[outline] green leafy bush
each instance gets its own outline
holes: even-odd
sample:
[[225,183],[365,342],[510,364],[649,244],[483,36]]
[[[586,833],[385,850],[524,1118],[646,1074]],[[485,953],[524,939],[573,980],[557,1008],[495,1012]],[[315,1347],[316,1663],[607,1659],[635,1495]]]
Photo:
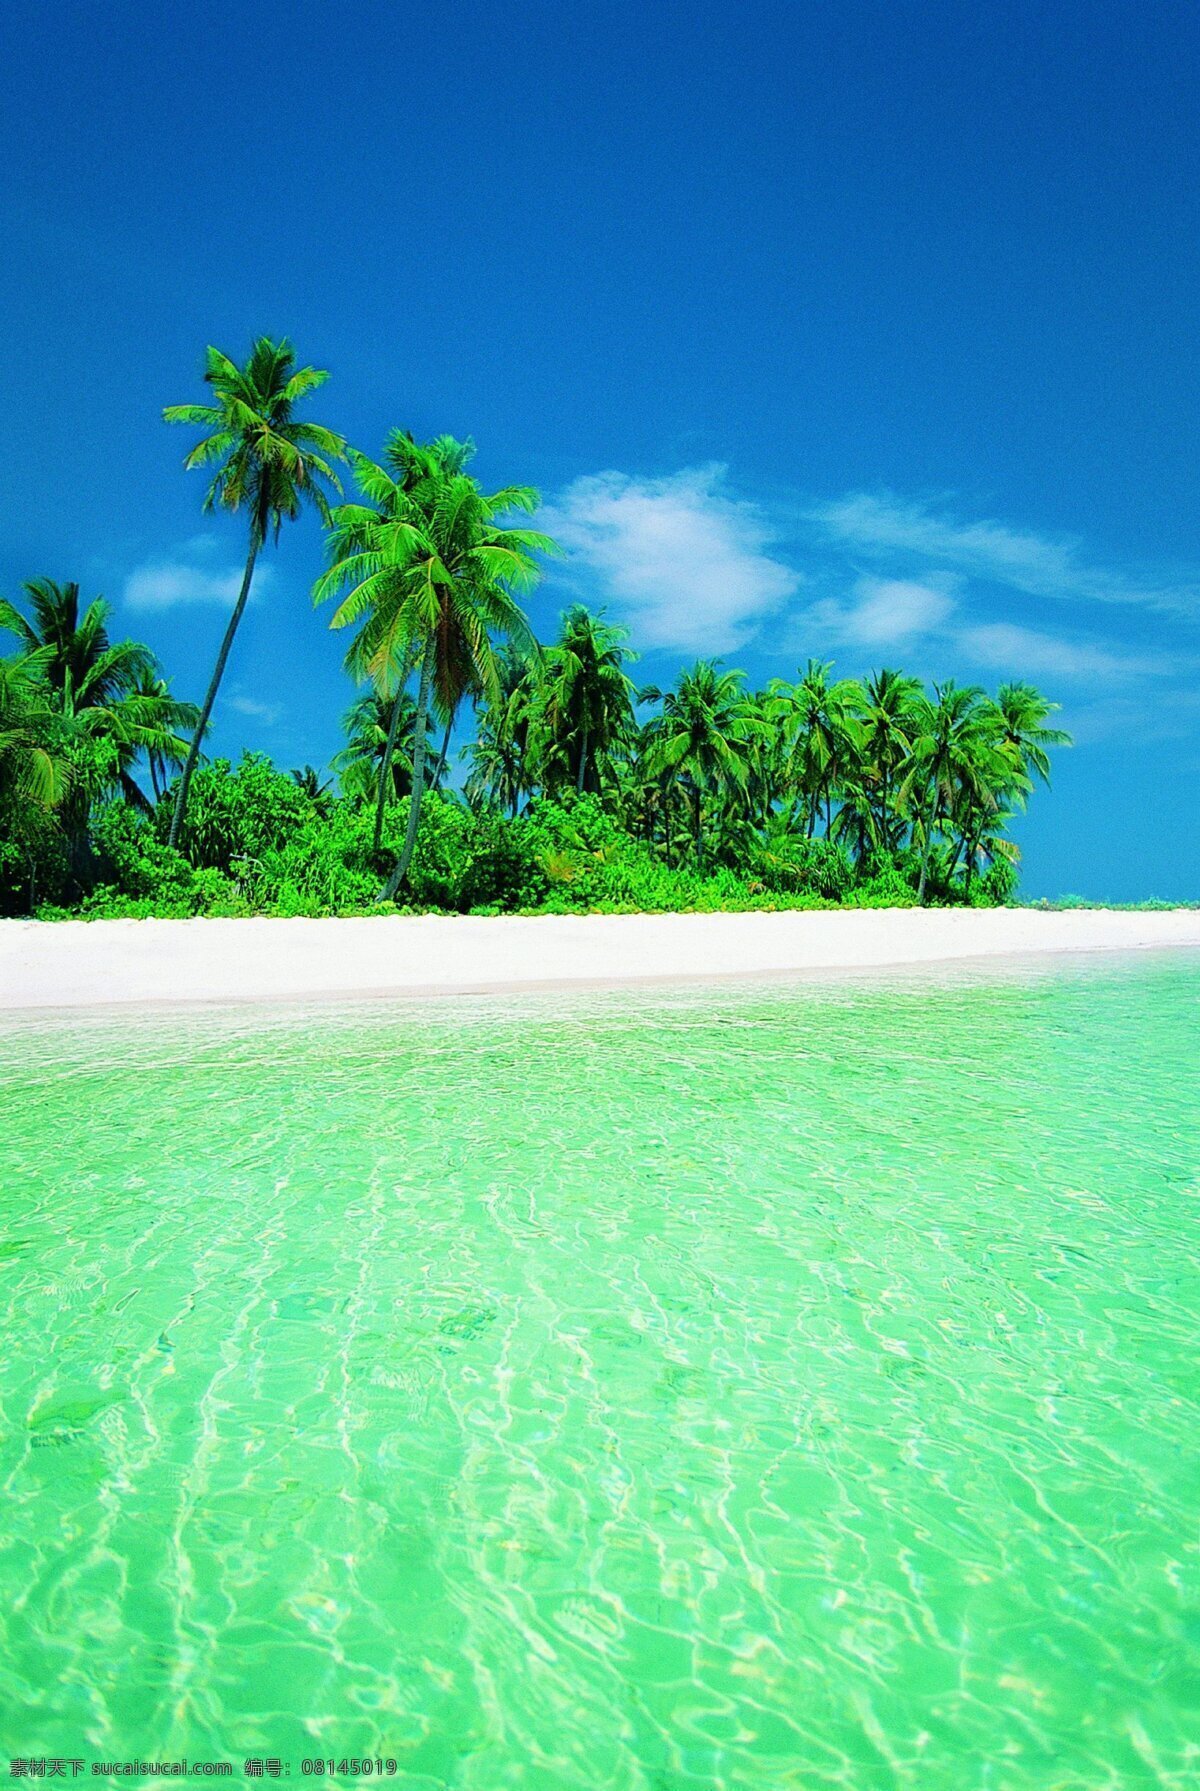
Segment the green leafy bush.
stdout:
[[[311,816],[312,803],[292,778],[276,770],[263,754],[245,753],[235,771],[228,760],[219,759],[198,769],[191,784],[187,814],[178,842],[190,863],[230,872],[240,860],[261,860],[265,854],[283,849]],[[173,804],[173,790],[160,803],[159,826],[164,836]]]

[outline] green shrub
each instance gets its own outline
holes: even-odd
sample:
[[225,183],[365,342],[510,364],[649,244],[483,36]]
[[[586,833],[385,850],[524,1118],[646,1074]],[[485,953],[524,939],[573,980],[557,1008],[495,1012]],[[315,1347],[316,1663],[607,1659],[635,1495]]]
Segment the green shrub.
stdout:
[[863,882],[854,890],[852,899],[855,906],[869,908],[913,907],[916,903],[916,894],[912,885],[895,865],[888,865]]
[[972,889],[973,904],[985,906],[1004,906],[1014,904],[1019,881],[1019,874],[1015,865],[1004,859],[996,858],[984,876],[978,879]]
[[836,843],[824,838],[809,839],[773,829],[767,842],[754,849],[750,861],[751,874],[764,888],[781,894],[817,896],[832,901],[840,901],[848,895],[855,881],[854,871],[845,853]]
[[[275,770],[264,754],[245,753],[234,771],[228,760],[217,759],[199,769],[192,780],[186,816],[179,837],[181,849],[191,863],[230,872],[239,859],[255,860],[286,846],[311,815],[313,804],[291,777]],[[165,835],[174,799],[173,789],[165,796],[159,810],[159,829]]]

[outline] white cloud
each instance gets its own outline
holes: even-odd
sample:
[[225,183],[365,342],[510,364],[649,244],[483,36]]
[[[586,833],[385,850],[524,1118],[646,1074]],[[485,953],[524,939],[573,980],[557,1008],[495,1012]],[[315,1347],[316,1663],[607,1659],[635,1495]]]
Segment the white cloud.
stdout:
[[1154,657],[1132,655],[1088,641],[1073,641],[1014,624],[996,623],[965,628],[956,632],[956,644],[965,654],[977,662],[1017,675],[1048,675],[1085,680],[1162,675],[1176,668],[1177,663]]
[[1055,635],[1005,621],[983,622],[963,621],[959,604],[951,593],[961,587],[952,574],[925,582],[867,577],[858,579],[850,602],[827,600],[811,605],[799,620],[806,638],[815,630],[842,644],[882,650],[931,640],[974,663],[1011,675],[1044,676],[1095,683],[1164,675],[1180,668],[1181,661],[1135,654],[1089,639]]
[[806,626],[813,625],[846,642],[869,647],[887,648],[939,630],[956,608],[948,588],[953,581],[930,582],[864,577],[856,581],[853,603],[843,605],[828,599],[812,606],[803,619]]
[[640,644],[709,654],[723,652],[748,639],[766,616],[779,609],[800,585],[799,574],[767,553],[772,537],[756,507],[729,497],[720,489],[724,468],[709,465],[659,479],[638,479],[614,471],[576,479],[544,513],[544,527],[568,549],[573,563],[599,585],[598,601],[611,603],[633,626]]
[[1055,539],[990,521],[962,522],[934,512],[929,505],[884,494],[858,493],[813,507],[805,516],[852,549],[874,555],[903,553],[935,560],[961,573],[1003,584],[1026,595],[1145,605],[1165,610],[1190,611],[1200,606],[1200,593],[1194,585],[1139,582],[1083,562],[1076,543],[1068,539]]
[[258,720],[269,726],[277,722],[284,711],[280,705],[261,702],[255,699],[241,695],[232,695],[223,700],[226,706],[244,716]]
[[[227,569],[213,567],[210,562],[219,545],[212,536],[197,536],[171,556],[147,562],[128,575],[123,592],[124,603],[131,608],[144,611],[168,609],[188,605],[218,605],[227,609],[232,607],[239,593],[244,570],[240,564]],[[272,578],[271,568],[261,565],[256,568],[252,596],[260,595]],[[206,567],[193,563],[199,559],[210,561]]]

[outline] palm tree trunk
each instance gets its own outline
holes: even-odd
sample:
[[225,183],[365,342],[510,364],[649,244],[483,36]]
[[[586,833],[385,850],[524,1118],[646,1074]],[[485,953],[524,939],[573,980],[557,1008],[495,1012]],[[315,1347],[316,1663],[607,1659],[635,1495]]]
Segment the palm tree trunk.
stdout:
[[249,595],[256,559],[264,535],[256,522],[251,527],[250,544],[241,589],[224,636],[182,775],[171,822],[168,844],[175,848],[186,807],[190,784],[200,752],[200,744],[206,730],[231,647]]
[[919,906],[923,906],[926,888],[928,863],[932,841],[933,832],[936,824],[936,807],[928,818],[922,850],[921,863],[917,900]]
[[414,729],[412,788],[406,833],[400,856],[378,899],[383,902],[393,900],[410,867],[415,846],[423,788],[428,715],[436,649],[436,635],[432,629],[429,634],[422,664]]
[[576,789],[578,793],[583,793],[585,785],[589,735],[586,721],[583,726],[580,747],[580,754],[577,772]]
[[702,873],[703,869],[703,838],[702,795],[698,784],[696,790],[694,827],[695,831],[695,843],[697,870]]
[[445,728],[438,762],[431,784],[431,792],[439,792],[446,765],[454,719],[452,715]]
[[389,728],[380,770],[373,837],[373,852],[379,852],[381,845],[382,830],[391,774],[391,768],[405,690],[405,679],[400,679],[389,722]]

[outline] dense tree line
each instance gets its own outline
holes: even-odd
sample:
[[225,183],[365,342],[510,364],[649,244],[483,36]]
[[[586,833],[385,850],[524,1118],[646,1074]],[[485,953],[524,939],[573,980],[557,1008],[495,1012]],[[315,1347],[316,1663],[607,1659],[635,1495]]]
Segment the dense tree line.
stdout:
[[[740,671],[706,659],[680,671],[670,688],[638,687],[627,631],[580,606],[569,609],[552,644],[536,642],[521,606],[556,545],[530,525],[538,495],[523,485],[485,492],[469,470],[474,447],[445,435],[425,444],[395,430],[377,463],[299,412],[326,375],[297,365],[289,344],[261,339],[243,366],[209,350],[210,403],[169,407],[166,419],[202,430],[184,464],[210,470],[205,506],[241,513],[248,523],[245,571],[203,703],[179,702],[147,647],[108,638],[109,610],[100,598],[84,605],[77,586],[34,580],[0,618],[16,649],[0,661],[0,899],[10,913],[66,904],[91,912],[341,911],[380,902],[497,908],[774,905],[811,902],[998,901],[1012,898],[1018,852],[1006,829],[1068,737],[1051,724],[1055,706],[1027,682],[1007,682],[994,694],[948,682],[930,689],[893,667],[848,680],[819,660],[754,692]],[[330,626],[347,632],[346,668],[361,691],[345,716],[346,744],[331,766],[337,788],[309,766],[283,777],[260,758],[204,764],[204,738],[261,553],[308,504],[325,522],[329,562],[313,587],[316,604],[332,603]],[[471,740],[452,760],[452,740],[466,730]]]

